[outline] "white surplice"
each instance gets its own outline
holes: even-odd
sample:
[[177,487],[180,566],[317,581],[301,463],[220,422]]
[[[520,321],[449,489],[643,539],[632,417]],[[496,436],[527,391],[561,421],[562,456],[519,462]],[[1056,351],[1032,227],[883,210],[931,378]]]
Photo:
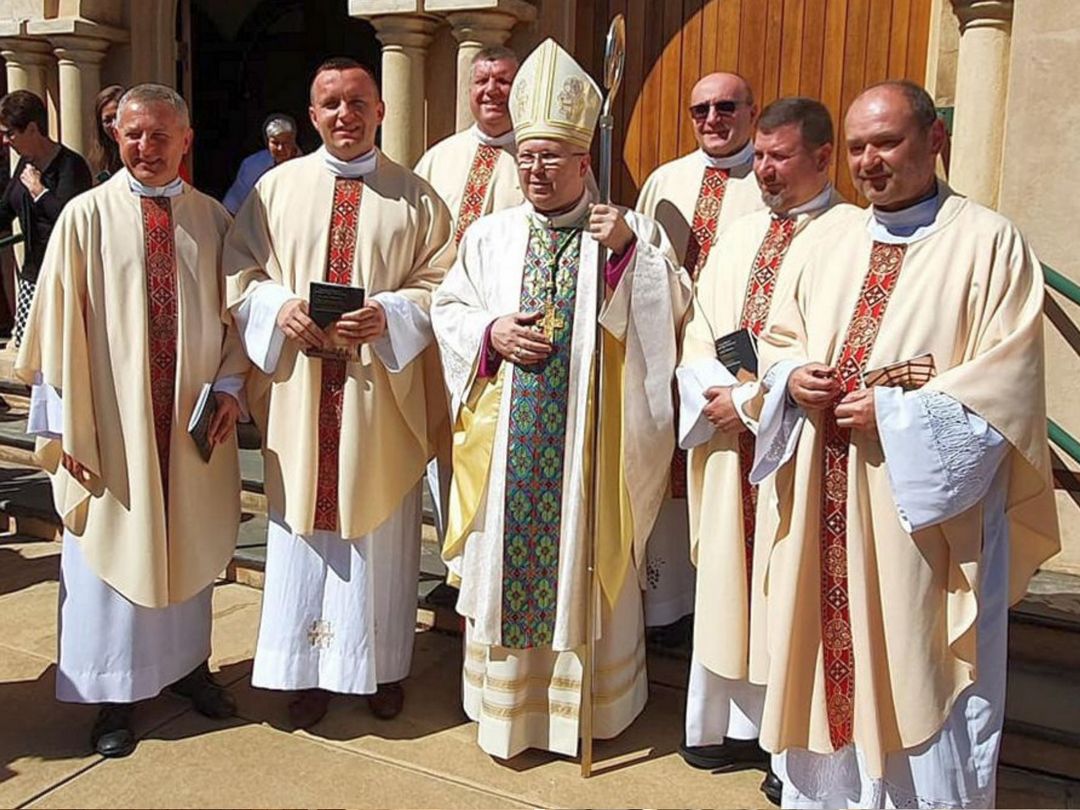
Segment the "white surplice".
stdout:
[[[61,553],[56,696],[59,701],[81,703],[130,703],[151,698],[207,660],[211,652],[212,584],[184,602],[155,609],[135,604],[102,580],[85,562],[78,539],[65,529]],[[27,429],[29,435],[58,438],[62,435],[63,403],[57,390],[41,383],[32,387]],[[238,395],[243,378],[224,378],[215,383],[214,389]]]
[[[316,531],[308,535],[294,533],[278,514],[270,514],[262,610],[251,684],[261,688],[288,690],[318,688],[340,693],[372,694],[380,683],[398,682],[408,675],[414,641],[422,511],[420,481],[397,510],[372,532],[357,538],[344,538],[336,532]],[[268,375],[274,372],[286,337],[275,322],[281,306],[298,296],[281,285],[266,282],[234,312],[245,348],[254,363]],[[388,332],[370,344],[375,354],[391,374],[402,369],[420,355],[433,339],[428,313],[398,294],[384,291],[370,297],[384,306]]]

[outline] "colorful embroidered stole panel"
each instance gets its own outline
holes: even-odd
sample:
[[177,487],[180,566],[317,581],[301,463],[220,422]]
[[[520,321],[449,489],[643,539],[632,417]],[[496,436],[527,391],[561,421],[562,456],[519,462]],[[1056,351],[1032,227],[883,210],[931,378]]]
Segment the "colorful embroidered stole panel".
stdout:
[[730,173],[726,170],[710,166],[705,169],[694,212],[683,265],[695,280],[706,261],[716,235],[718,222]]
[[[318,458],[314,530],[338,531],[338,494],[340,441],[344,388],[347,375],[347,363],[342,360],[322,359],[321,382],[318,422]],[[328,244],[327,281],[339,284],[351,284],[356,245],[358,216],[363,185],[362,179],[335,178],[334,195]]]
[[177,272],[174,226],[171,201],[168,197],[141,197],[141,208],[144,230],[144,243],[146,270],[150,379],[153,419],[165,510],[168,520],[169,486],[169,466],[175,394],[178,327]]
[[[746,290],[739,328],[748,330],[756,337],[760,336],[769,313],[780,268],[793,239],[795,231],[795,219],[774,216],[756,255]],[[744,538],[748,594],[751,588],[757,499],[757,488],[749,483],[749,476],[754,461],[755,439],[751,432],[743,431],[738,438]]]
[[542,312],[553,294],[559,323],[553,338],[554,351],[544,362],[531,366],[519,365],[514,370],[510,407],[505,497],[502,620],[502,645],[520,649],[552,644],[556,609],[570,365],[577,273],[580,260],[580,228],[554,229],[531,223],[519,308],[523,312]]
[[455,232],[455,245],[459,243],[466,228],[482,215],[488,187],[498,158],[499,148],[486,144],[479,144],[469,171],[462,200],[459,208],[457,225]]
[[[850,430],[839,427],[831,410],[825,410],[824,424],[823,479],[820,555],[821,583],[821,628],[827,714],[831,744],[838,750],[853,741],[855,670],[849,603],[847,548],[848,465],[850,445]],[[906,246],[874,242],[867,275],[835,364],[843,395],[857,389],[901,269]]]
[[[709,166],[705,170],[695,207],[683,265],[695,281],[707,259],[714,240],[728,180],[730,174],[728,170]],[[677,446],[672,457],[670,480],[670,490],[673,498],[685,499],[687,484],[687,452]]]

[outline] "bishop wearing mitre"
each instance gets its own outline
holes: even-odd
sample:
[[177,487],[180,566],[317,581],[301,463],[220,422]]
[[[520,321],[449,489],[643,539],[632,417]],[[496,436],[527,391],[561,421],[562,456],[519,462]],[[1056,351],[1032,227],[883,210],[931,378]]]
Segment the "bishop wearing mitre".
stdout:
[[[432,318],[451,395],[455,433],[449,523],[443,555],[461,588],[456,610],[466,619],[466,648],[463,684],[465,712],[478,723],[479,745],[491,755],[506,759],[530,747],[575,755],[579,738],[583,659],[586,643],[586,602],[592,592],[586,565],[588,535],[584,494],[591,488],[593,466],[603,482],[596,545],[600,610],[596,657],[595,735],[614,737],[638,715],[648,697],[639,573],[646,541],[666,486],[667,468],[655,459],[669,457],[674,443],[671,380],[675,364],[675,329],[689,303],[690,283],[657,223],[643,216],[596,203],[589,186],[589,149],[602,100],[595,82],[552,40],[546,40],[524,61],[511,90],[510,106],[518,147],[517,162],[526,203],[480,219],[465,233],[454,265],[434,298]],[[590,395],[599,302],[605,393],[597,420],[593,418]],[[598,253],[610,250],[601,288],[597,286]],[[592,428],[601,429],[600,458],[592,458]]]

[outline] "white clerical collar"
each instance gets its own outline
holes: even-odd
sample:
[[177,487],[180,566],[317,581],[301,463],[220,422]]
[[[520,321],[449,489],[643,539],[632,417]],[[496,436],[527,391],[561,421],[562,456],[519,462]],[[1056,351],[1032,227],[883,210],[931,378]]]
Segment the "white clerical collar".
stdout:
[[563,228],[578,224],[584,221],[589,206],[593,201],[590,191],[586,189],[574,207],[564,212],[551,216],[533,209],[532,216],[543,226],[553,228]]
[[125,169],[124,171],[127,176],[128,186],[132,193],[141,197],[159,197],[172,198],[180,195],[183,190],[183,180],[179,177],[164,186],[149,186],[140,182]]
[[515,142],[514,132],[513,128],[502,134],[497,136],[491,136],[481,130],[478,125],[474,123],[471,129],[472,134],[480,143],[495,147],[504,148],[510,146],[514,146]]
[[353,179],[362,177],[375,171],[377,167],[378,157],[378,150],[374,148],[365,154],[348,161],[343,160],[332,155],[323,145],[317,150],[327,169],[333,176]]
[[938,213],[945,198],[946,186],[938,181],[936,193],[932,196],[906,208],[896,211],[881,211],[875,207],[871,208],[871,215],[867,227],[872,237],[877,241],[893,244],[907,244],[918,240],[932,232],[936,229]]
[[774,216],[782,216],[790,218],[796,218],[802,215],[812,214],[817,213],[829,207],[833,193],[833,187],[831,183],[827,183],[822,191],[814,197],[802,205],[796,206],[785,212],[773,211]]
[[705,164],[710,167],[729,170],[752,163],[754,154],[754,150],[752,142],[748,142],[745,146],[735,153],[727,156],[717,157],[709,155],[703,150],[699,148],[698,153]]

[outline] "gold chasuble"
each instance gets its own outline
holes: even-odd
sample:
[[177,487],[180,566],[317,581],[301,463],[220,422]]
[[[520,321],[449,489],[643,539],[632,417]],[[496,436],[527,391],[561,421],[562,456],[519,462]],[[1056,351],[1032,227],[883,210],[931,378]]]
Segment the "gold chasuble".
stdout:
[[[265,479],[269,504],[295,534],[309,534],[316,530],[337,531],[344,539],[363,537],[385,522],[400,506],[404,496],[416,486],[448,427],[436,348],[432,345],[401,370],[391,374],[366,343],[360,346],[358,359],[347,362],[308,356],[287,340],[271,375],[253,370],[249,394],[264,440]],[[452,257],[451,224],[447,209],[428,184],[378,152],[376,168],[361,179],[334,178],[319,151],[283,164],[263,177],[239,212],[225,245],[228,307],[238,307],[266,281],[278,285],[296,297],[307,299],[311,281],[329,281],[363,287],[368,297],[383,291],[393,291],[425,310]]]
[[454,243],[458,245],[466,228],[480,217],[495,211],[520,204],[523,200],[515,162],[515,143],[512,131],[501,137],[492,139],[483,137],[475,125],[467,130],[450,136],[431,147],[419,160],[415,169],[416,174],[428,181],[447,205],[454,221]]
[[[235,436],[216,448],[206,464],[186,429],[202,387],[221,377],[247,373],[248,361],[223,309],[221,245],[230,220],[223,206],[185,184],[177,197],[141,198],[130,190],[126,171],[68,203],[52,234],[25,341],[16,363],[16,373],[24,382],[50,385],[63,399],[62,439],[38,439],[37,457],[52,479],[56,508],[94,574],[137,605],[158,608],[183,602],[204,589],[224,569],[234,549],[240,514],[240,480]],[[76,481],[59,462],[64,451],[90,471],[89,482]]]
[[[771,478],[757,488],[748,483],[754,457],[754,434],[747,429],[736,436],[714,432],[710,439],[688,451],[688,499],[691,555],[699,576],[694,608],[700,619],[695,624],[694,653],[708,670],[724,677],[763,683],[766,672],[763,597],[768,556],[774,529],[775,496]],[[699,277],[693,307],[683,337],[681,365],[690,366],[716,357],[715,340],[742,327],[760,336],[774,306],[793,297],[798,268],[821,238],[858,211],[832,190],[823,204],[810,212],[779,217],[765,209],[746,216],[720,237]]]
[[[980,675],[975,642],[984,523],[982,502],[954,517],[909,534],[900,526],[886,462],[877,434],[840,429],[829,411],[810,414],[803,425],[794,459],[777,470],[778,530],[767,561],[768,685],[761,734],[762,745],[772,752],[798,747],[825,754],[855,742],[872,778],[881,778],[886,754],[920,746],[941,729],[958,695]],[[868,233],[869,211],[818,245],[805,264],[793,297],[775,310],[761,346],[762,369],[782,360],[826,362],[836,368],[845,392],[862,386],[862,372],[930,353],[938,371],[924,389],[944,393],[987,422],[1010,443],[1005,517],[1009,528],[1009,603],[1020,600],[1035,569],[1059,548],[1045,416],[1042,277],[1039,263],[1014,226],[999,215],[946,190],[933,224],[900,243],[877,241]],[[762,447],[757,459],[777,457],[783,448]]]

